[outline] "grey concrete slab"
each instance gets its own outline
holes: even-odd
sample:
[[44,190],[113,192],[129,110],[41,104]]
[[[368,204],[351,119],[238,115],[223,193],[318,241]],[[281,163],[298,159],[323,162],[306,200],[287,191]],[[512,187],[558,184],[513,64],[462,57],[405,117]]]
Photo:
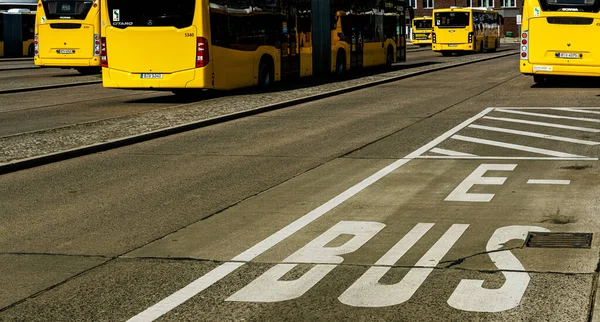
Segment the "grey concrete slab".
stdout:
[[82,257],[55,255],[13,254],[0,254],[0,295],[0,309],[6,308],[10,305],[34,295],[77,275],[89,269],[106,262],[109,259],[100,257]]
[[[501,273],[483,273],[475,271],[450,269],[434,270],[408,300],[400,304],[381,307],[358,307],[344,304],[338,299],[369,267],[342,265],[337,267],[300,297],[287,301],[267,303],[228,301],[230,297],[273,266],[269,264],[247,264],[226,278],[162,317],[159,321],[272,321],[276,320],[297,321],[330,321],[334,320],[371,321],[430,321],[435,320],[458,321],[514,321],[518,320],[573,321],[586,321],[592,278],[591,274],[553,274],[529,273],[530,281],[518,307],[500,312],[471,312],[451,307],[448,302],[460,281],[466,279],[482,279],[485,288],[496,289],[505,283]],[[24,303],[0,313],[0,319],[14,321],[115,321],[128,319],[187,283],[214,268],[217,263],[188,261],[132,260],[117,260],[85,274],[76,282],[71,281]],[[384,277],[386,283],[396,283],[406,276],[409,268],[392,268]],[[295,280],[313,265],[300,265],[297,270],[289,273],[286,279]]]

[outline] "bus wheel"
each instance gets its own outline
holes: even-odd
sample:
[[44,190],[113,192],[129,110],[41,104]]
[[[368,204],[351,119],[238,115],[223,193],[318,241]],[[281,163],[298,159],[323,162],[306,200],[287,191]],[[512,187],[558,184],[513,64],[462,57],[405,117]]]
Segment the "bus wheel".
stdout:
[[388,46],[387,54],[386,59],[386,64],[387,66],[391,66],[393,63],[394,59],[393,52],[393,48],[392,46]]
[[339,50],[337,54],[336,61],[336,74],[343,74],[346,70],[346,56],[345,51],[341,50]]
[[260,63],[259,66],[259,86],[264,88],[272,86],[272,85],[274,81],[274,72],[273,63],[267,58],[262,58]]
[[28,50],[28,57],[34,57],[35,51],[35,49],[34,44],[30,44]]

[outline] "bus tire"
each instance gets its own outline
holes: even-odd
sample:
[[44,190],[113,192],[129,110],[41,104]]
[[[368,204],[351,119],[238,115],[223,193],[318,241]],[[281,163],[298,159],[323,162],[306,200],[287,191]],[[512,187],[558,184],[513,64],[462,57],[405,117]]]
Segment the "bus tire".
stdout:
[[28,48],[28,57],[34,57],[35,52],[35,48],[34,44],[30,44]]
[[485,53],[484,48],[485,50],[484,43],[482,40],[480,44],[480,49],[479,49],[482,54],[484,51]]
[[345,73],[346,69],[346,54],[344,50],[340,49],[337,54],[336,59],[336,74],[340,75],[341,74]]
[[535,74],[537,75],[533,75],[533,80],[535,84],[540,85],[544,85],[546,82],[546,77],[543,75]]
[[393,48],[390,44],[387,49],[386,60],[386,66],[390,66],[393,64],[394,60],[393,52]]
[[268,55],[264,55],[261,59],[258,72],[259,81],[258,86],[264,88],[271,87],[274,82],[274,66],[273,59]]
[[441,54],[442,52],[442,56],[447,57],[452,55],[452,53],[448,51],[442,51]]

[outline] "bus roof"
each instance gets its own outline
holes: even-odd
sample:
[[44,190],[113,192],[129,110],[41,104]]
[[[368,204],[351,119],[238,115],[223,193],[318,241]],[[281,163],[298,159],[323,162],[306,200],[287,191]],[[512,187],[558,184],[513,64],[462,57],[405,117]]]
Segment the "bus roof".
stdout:
[[496,12],[493,8],[483,7],[465,7],[453,6],[449,8],[446,8],[434,9],[434,12],[468,12],[472,11],[491,12]]

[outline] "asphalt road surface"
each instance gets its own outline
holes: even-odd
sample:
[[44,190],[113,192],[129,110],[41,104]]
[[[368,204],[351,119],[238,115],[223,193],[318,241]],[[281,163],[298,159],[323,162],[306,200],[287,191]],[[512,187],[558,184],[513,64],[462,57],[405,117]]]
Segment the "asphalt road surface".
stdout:
[[600,214],[600,130],[599,87],[586,81],[571,80],[546,87],[533,86],[532,78],[519,75],[518,58],[513,56],[432,73],[119,149],[0,176],[0,320],[15,321],[289,321],[587,321],[600,316],[594,312],[598,278]]

